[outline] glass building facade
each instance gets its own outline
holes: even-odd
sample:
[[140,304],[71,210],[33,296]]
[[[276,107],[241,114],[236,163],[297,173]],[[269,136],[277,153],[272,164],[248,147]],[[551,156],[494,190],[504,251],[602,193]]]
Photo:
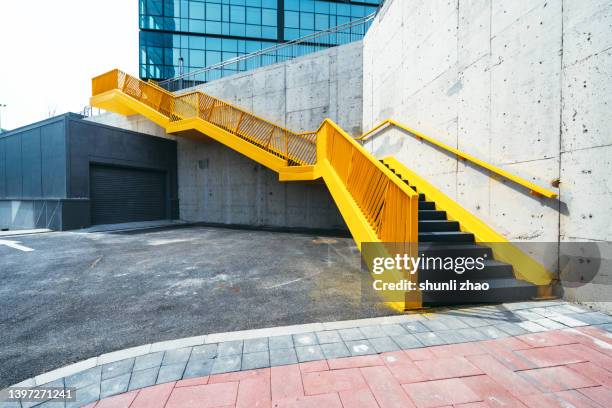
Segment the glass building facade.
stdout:
[[[140,78],[162,80],[186,73],[284,42],[289,41],[349,22],[360,19],[376,11],[382,0],[361,0],[357,1],[337,0],[139,0],[140,50]],[[257,66],[235,68],[237,70],[253,69]],[[314,51],[313,47],[308,47],[308,52]]]

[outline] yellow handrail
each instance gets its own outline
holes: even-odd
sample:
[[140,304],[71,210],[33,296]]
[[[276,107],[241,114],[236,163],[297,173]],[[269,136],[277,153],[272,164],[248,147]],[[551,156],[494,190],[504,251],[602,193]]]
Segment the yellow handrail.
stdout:
[[356,139],[362,141],[372,136],[385,126],[394,126],[407,132],[420,140],[424,140],[431,144],[449,152],[464,160],[469,161],[500,176],[526,188],[534,195],[549,198],[555,198],[559,195],[552,191],[537,185],[524,178],[513,174],[498,167],[459,150],[430,137],[399,123],[392,119],[387,119]]

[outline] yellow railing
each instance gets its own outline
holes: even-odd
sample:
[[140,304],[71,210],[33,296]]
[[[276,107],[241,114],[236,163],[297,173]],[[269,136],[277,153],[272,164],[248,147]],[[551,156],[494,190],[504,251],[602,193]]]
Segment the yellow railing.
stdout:
[[[396,176],[369,153],[351,137],[330,120],[326,120],[319,131],[325,134],[324,147],[318,160],[327,160],[363,214],[373,230],[378,240],[385,242],[418,242],[418,194],[399,180]],[[362,239],[356,237],[359,246],[362,241],[367,240],[367,236]]]
[[200,118],[269,152],[286,160],[289,166],[298,165],[313,165],[316,161],[316,133],[312,132],[300,134],[292,132],[223,101],[198,91],[176,96],[154,84],[142,81],[119,70],[114,70],[92,79],[92,92],[94,96],[116,89],[154,109],[172,121],[195,118]]
[[402,130],[412,135],[418,139],[423,140],[448,152],[463,160],[469,161],[476,165],[515,183],[529,190],[534,195],[549,198],[556,198],[558,194],[548,189],[539,186],[521,177],[506,171],[494,165],[477,158],[425,135],[415,130],[401,124],[391,119],[382,122],[367,132],[357,139],[361,141],[365,140],[371,137],[387,126],[392,126]]

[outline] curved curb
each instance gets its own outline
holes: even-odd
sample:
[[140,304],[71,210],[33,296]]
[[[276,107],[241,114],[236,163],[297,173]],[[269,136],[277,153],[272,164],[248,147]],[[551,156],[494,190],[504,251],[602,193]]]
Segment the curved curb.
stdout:
[[299,334],[312,332],[350,328],[373,325],[403,323],[418,319],[421,314],[411,314],[407,315],[396,315],[381,317],[342,321],[283,326],[268,328],[218,333],[184,338],[153,343],[110,352],[65,366],[50,371],[25,380],[8,387],[36,387],[96,367],[126,359],[137,357],[151,353],[176,349],[237,340],[246,340],[265,337]]

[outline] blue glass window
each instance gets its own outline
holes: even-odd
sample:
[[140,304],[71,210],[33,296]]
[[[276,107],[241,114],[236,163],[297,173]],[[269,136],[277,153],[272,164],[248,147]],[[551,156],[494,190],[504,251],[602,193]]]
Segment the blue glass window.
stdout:
[[206,19],[212,21],[221,21],[221,6],[218,4],[211,3],[207,3],[206,6]]
[[[140,75],[144,78],[162,79],[179,74],[179,57],[182,57],[183,72],[191,72],[236,56],[251,53],[278,43],[291,40],[366,16],[376,11],[380,0],[284,0],[284,9],[278,10],[278,0],[139,0],[140,45],[139,49]],[[234,64],[228,71],[250,69],[287,59],[323,48],[310,45],[291,49],[282,49],[271,54]],[[284,26],[278,27],[279,22],[283,22]],[[339,39],[339,44],[347,41]],[[219,71],[218,77],[225,75]],[[213,78],[207,74],[206,80]]]

